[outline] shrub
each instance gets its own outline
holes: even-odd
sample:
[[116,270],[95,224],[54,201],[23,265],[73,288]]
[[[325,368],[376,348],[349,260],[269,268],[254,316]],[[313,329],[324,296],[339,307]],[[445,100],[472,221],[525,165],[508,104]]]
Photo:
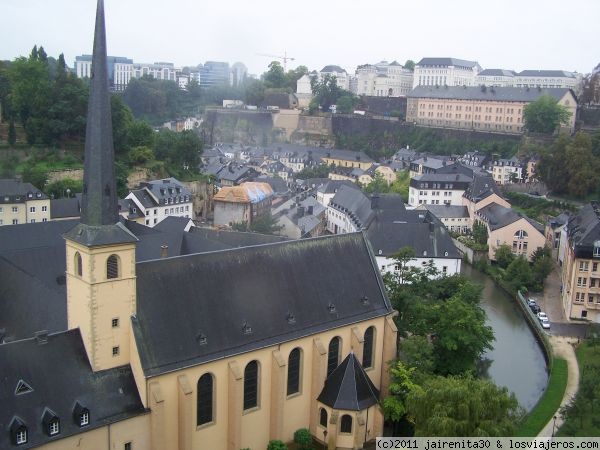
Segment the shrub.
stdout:
[[267,450],[287,450],[287,447],[282,441],[278,440],[271,440],[268,445]]
[[309,430],[305,428],[302,428],[297,430],[294,434],[294,442],[299,445],[299,450],[312,450],[312,436]]

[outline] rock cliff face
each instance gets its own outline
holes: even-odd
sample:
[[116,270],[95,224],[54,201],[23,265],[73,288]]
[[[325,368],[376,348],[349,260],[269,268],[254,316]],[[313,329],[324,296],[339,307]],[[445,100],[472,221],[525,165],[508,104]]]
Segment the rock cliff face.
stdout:
[[274,132],[273,120],[271,112],[244,111],[236,110],[224,110],[208,109],[202,127],[202,133],[207,145],[211,145],[217,142],[234,142],[249,145],[270,145],[280,133]]

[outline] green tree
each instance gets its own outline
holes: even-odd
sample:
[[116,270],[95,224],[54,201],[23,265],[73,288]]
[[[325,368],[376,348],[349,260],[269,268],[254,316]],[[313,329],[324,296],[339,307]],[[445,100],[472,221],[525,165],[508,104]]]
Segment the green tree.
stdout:
[[286,75],[282,66],[278,61],[273,61],[268,65],[269,70],[263,74],[263,78],[266,88],[285,88],[287,85],[287,80]]
[[567,186],[569,174],[567,168],[567,157],[566,153],[570,140],[569,135],[561,134],[548,149],[544,149],[540,155],[540,160],[536,168],[536,172],[541,180],[554,192],[559,194],[567,192]]
[[9,124],[8,137],[8,141],[9,145],[14,146],[16,143],[16,132],[14,122],[15,121],[11,119]]
[[490,380],[476,379],[471,376],[446,378],[437,376],[430,378],[424,382],[421,389],[415,389],[410,392],[407,399],[408,412],[414,421],[415,429],[415,436],[459,436],[463,437],[490,436],[512,436],[515,432],[515,426],[523,416],[523,412],[519,405],[513,393],[509,394],[507,389],[495,386]]
[[391,192],[399,194],[405,202],[408,202],[408,198],[410,178],[410,174],[408,170],[404,170],[396,172],[396,180],[392,184],[390,190]]
[[543,94],[535,101],[525,106],[523,110],[523,118],[526,129],[533,132],[552,134],[559,126],[569,124],[570,113],[567,107],[560,105],[556,99],[548,94]]
[[382,404],[385,417],[389,420],[396,422],[402,420],[407,413],[407,400],[410,394],[420,395],[422,390],[420,386],[414,381],[416,368],[410,368],[400,361],[395,361],[390,368],[391,382],[389,387],[390,395],[384,398]]
[[415,369],[421,373],[428,374],[433,373],[435,368],[435,358],[433,345],[428,337],[419,335],[411,335],[404,339],[399,348],[399,360],[403,362],[406,367]]
[[133,115],[129,107],[124,102],[120,95],[112,95],[110,100],[111,102],[111,116],[113,131],[114,150],[117,155],[125,153],[129,150],[128,133],[131,126],[134,121]]
[[484,311],[477,305],[467,303],[459,296],[455,296],[440,304],[437,320],[435,324],[433,346],[434,351],[436,372],[444,375],[449,374],[455,375],[474,371],[476,363],[485,351],[493,348],[491,343],[494,339],[493,330],[485,324],[486,316]]
[[409,70],[413,70],[414,72],[415,63],[413,60],[409,59],[405,62],[404,67],[405,68]]
[[475,221],[472,232],[473,238],[476,242],[482,245],[488,245],[488,235],[487,226],[479,221]]
[[337,112],[343,114],[349,114],[353,112],[355,107],[358,103],[359,99],[357,97],[349,95],[344,95],[339,97],[337,101]]
[[582,132],[578,132],[572,139],[566,150],[566,167],[568,174],[567,189],[570,194],[582,199],[597,189],[600,184],[600,176],[598,172],[600,168],[600,160],[593,155],[592,150],[592,142],[589,134]]
[[496,262],[500,267],[505,269],[511,264],[515,257],[509,245],[503,244],[496,249],[494,254]]
[[142,120],[133,120],[130,124],[127,130],[126,139],[127,144],[125,148],[141,147],[139,146],[150,147],[154,146],[154,135],[155,133],[151,126],[146,122]]
[[66,197],[73,197],[77,193],[81,193],[83,190],[83,180],[74,180],[69,178],[57,181],[50,183],[45,186],[44,191],[49,197],[56,199]]
[[270,213],[265,213],[253,219],[253,220],[249,227],[249,230],[257,233],[266,234],[275,234],[283,228],[278,225],[276,220],[274,219]]
[[368,193],[386,193],[390,191],[390,187],[387,182],[385,178],[379,172],[375,172],[372,180],[369,184],[364,187],[364,191]]
[[129,151],[128,156],[129,161],[131,165],[137,165],[146,163],[154,160],[154,154],[151,148],[143,146],[137,146],[139,147],[134,147]]
[[300,65],[294,69],[287,72],[286,77],[286,83],[292,92],[297,92],[297,82],[300,78],[308,73],[308,69],[305,65]]
[[514,291],[515,291],[523,287],[529,288],[533,286],[534,280],[531,268],[527,260],[522,256],[518,256],[511,262],[507,268],[503,278]]
[[244,85],[244,102],[248,105],[252,105],[256,106],[261,104],[263,102],[265,93],[265,85],[263,81],[254,79],[247,79]]
[[323,111],[328,111],[330,106],[335,104],[340,97],[345,96],[353,97],[353,94],[341,88],[337,85],[337,77],[328,74],[323,77],[321,81],[317,80],[315,76],[311,78],[311,89],[314,96],[313,110],[315,106],[320,106]]
[[327,178],[331,169],[330,165],[322,164],[312,167],[306,167],[299,172],[294,175],[296,179],[304,180],[314,178]]
[[176,147],[169,155],[172,162],[181,166],[185,166],[189,169],[196,170],[200,160],[200,156],[203,149],[203,145],[198,135],[194,131],[186,130],[178,134]]

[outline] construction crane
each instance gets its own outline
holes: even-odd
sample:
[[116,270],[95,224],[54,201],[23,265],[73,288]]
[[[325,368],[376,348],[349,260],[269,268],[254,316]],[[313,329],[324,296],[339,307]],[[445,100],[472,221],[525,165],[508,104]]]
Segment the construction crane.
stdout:
[[258,53],[255,55],[260,56],[269,57],[278,59],[283,61],[283,64],[284,72],[287,72],[287,61],[293,61],[296,59],[295,58],[287,56],[287,52],[285,51],[283,56],[268,54],[264,54]]

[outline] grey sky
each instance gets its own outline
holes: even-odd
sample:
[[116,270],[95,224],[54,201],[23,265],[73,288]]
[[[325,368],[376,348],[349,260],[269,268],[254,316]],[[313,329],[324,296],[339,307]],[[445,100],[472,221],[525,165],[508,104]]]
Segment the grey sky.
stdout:
[[[108,48],[109,55],[130,57],[136,62],[168,61],[180,66],[195,65],[210,60],[246,63],[251,73],[261,74],[272,59],[256,55],[260,53],[283,55],[284,51],[296,60],[288,63],[288,68],[302,64],[317,70],[328,64],[338,64],[351,73],[358,64],[397,60],[402,64],[407,59],[418,60],[425,56],[447,56],[478,61],[483,68],[526,69],[559,69],[589,73],[600,61],[598,19],[600,15],[600,0],[507,0],[492,2],[469,0],[375,0],[367,2],[348,0],[305,0],[301,1],[251,0],[105,0]],[[0,0],[0,59],[9,59],[28,54],[34,44],[43,45],[49,55],[56,56],[63,51],[68,64],[72,67],[75,56],[91,52],[96,0]]]

